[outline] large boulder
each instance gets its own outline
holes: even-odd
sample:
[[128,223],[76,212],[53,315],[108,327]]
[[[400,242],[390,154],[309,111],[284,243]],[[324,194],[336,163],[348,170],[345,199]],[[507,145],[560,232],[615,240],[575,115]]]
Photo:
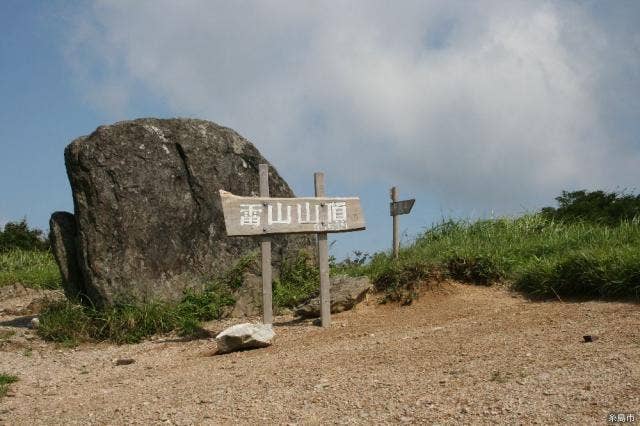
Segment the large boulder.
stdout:
[[[65,150],[65,162],[72,189],[75,213],[73,219],[59,212],[52,217],[53,249],[71,294],[80,292],[97,305],[154,301],[178,301],[185,289],[202,287],[207,280],[227,269],[241,257],[258,247],[257,239],[247,237],[226,237],[218,190],[223,189],[239,195],[259,195],[259,163],[269,163],[251,143],[232,130],[207,121],[191,119],[139,119],[98,127],[91,135],[75,139]],[[312,246],[312,236],[277,236],[272,239],[273,260],[276,274],[279,262],[288,255]],[[270,195],[274,197],[293,197],[294,193],[274,168],[270,166],[269,183]]]
[[[373,290],[373,286],[369,278],[364,276],[360,277],[338,276],[330,278],[330,309],[331,313],[337,313],[352,309],[356,305],[364,300],[367,294]],[[320,317],[320,297],[317,296],[296,307],[294,311],[296,315],[306,318]]]

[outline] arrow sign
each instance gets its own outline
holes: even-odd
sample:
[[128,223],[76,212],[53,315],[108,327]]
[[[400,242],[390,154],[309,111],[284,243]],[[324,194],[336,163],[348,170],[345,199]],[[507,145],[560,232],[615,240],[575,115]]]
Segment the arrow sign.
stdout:
[[393,216],[401,215],[410,213],[411,210],[415,202],[415,199],[406,200],[394,202],[390,202],[390,215]]

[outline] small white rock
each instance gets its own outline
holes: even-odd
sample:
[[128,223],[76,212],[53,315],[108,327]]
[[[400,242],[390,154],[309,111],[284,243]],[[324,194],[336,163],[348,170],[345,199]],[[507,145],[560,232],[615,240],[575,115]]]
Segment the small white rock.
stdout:
[[31,324],[31,328],[36,329],[39,327],[40,323],[39,319],[38,317],[34,317],[33,319],[32,317],[30,324]]
[[258,324],[244,323],[235,325],[224,330],[216,336],[216,340],[219,354],[227,353],[239,350],[259,348],[271,345],[271,340],[276,336],[270,324]]

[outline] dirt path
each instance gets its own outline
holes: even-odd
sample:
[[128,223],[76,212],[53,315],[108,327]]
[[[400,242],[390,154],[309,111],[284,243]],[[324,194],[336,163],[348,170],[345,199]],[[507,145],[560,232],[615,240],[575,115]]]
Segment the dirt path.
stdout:
[[[164,338],[133,345],[88,345],[66,350],[30,337],[28,330],[0,345],[0,371],[17,375],[20,379],[0,403],[0,424],[145,424],[166,422],[173,424],[310,424],[451,423],[484,424],[507,423],[546,424],[553,423],[606,424],[609,412],[635,413],[636,423],[640,423],[640,306],[632,304],[596,302],[577,303],[531,302],[499,288],[486,288],[452,284],[426,294],[410,307],[380,306],[370,301],[356,310],[334,316],[334,326],[326,332],[308,323],[282,323],[289,318],[280,318],[275,344],[269,348],[214,357],[215,343],[209,339],[184,342]],[[114,358],[134,358],[135,364],[116,367]],[[594,343],[582,343],[585,333],[600,337]],[[211,330],[219,330],[230,323],[210,323]],[[0,322],[10,317],[0,314]]]

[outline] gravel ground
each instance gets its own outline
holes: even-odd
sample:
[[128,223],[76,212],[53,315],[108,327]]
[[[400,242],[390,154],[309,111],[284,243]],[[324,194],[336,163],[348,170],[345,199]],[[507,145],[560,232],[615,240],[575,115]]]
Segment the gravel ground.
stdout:
[[[610,302],[532,302],[498,287],[488,288],[449,283],[427,292],[411,306],[379,305],[372,299],[350,312],[334,315],[332,328],[323,330],[306,321],[297,323],[289,317],[278,317],[275,327],[277,337],[270,348],[216,356],[214,339],[184,341],[166,336],[134,345],[96,344],[67,349],[40,340],[28,329],[6,325],[17,316],[0,310],[0,331],[16,331],[14,335],[0,339],[0,371],[20,377],[0,403],[0,423],[5,424],[279,424],[493,424],[497,423],[550,424],[606,424],[608,413],[635,413],[636,424],[640,424],[640,308],[637,304]],[[210,331],[220,331],[232,321],[208,323]],[[114,359],[131,358],[136,361],[129,365],[115,365]],[[583,343],[585,334],[599,336],[594,343]]]

